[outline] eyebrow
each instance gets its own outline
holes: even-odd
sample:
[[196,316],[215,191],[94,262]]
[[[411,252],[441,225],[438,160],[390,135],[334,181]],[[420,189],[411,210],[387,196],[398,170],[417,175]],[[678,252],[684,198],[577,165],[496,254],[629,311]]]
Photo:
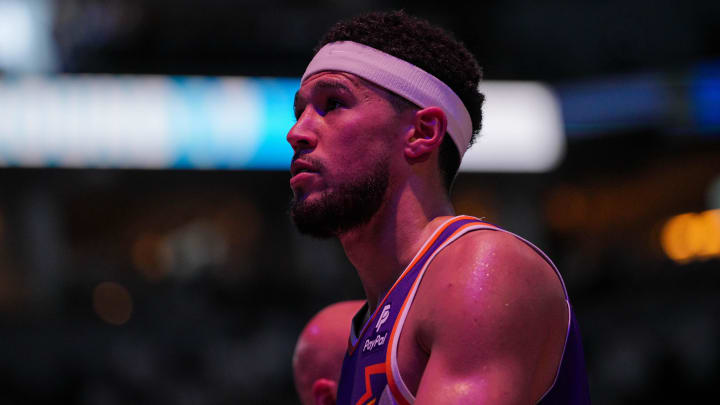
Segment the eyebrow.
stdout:
[[[333,90],[338,90],[350,93],[351,89],[339,80],[335,79],[322,79],[316,83],[313,87],[313,91],[317,90],[315,89],[326,90],[330,89]],[[294,98],[293,109],[298,105],[298,101],[304,100],[300,94],[299,89],[295,94]]]
[[320,80],[315,86],[315,88],[319,88],[324,90],[327,89],[333,89],[345,91],[350,92],[350,88],[343,83],[338,80]]

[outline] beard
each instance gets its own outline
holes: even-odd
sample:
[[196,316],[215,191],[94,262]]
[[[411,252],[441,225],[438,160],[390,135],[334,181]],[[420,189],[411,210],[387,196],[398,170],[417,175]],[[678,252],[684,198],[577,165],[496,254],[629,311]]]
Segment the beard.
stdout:
[[290,214],[297,228],[301,233],[320,238],[336,237],[369,222],[382,205],[389,183],[389,166],[386,160],[380,160],[372,171],[360,177],[343,184],[337,185],[334,190],[323,192],[318,200],[310,202],[295,195],[290,203]]

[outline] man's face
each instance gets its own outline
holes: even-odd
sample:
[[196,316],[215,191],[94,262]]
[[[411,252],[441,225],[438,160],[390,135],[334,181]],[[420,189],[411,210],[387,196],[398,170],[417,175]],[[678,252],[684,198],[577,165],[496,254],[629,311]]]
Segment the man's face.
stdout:
[[402,144],[402,135],[409,127],[409,121],[394,109],[385,91],[364,81],[353,75],[339,72],[321,72],[306,80],[296,95],[295,106],[296,123],[286,136],[294,151],[290,184],[294,196],[290,206],[293,219],[301,232],[320,237],[337,236],[369,221],[382,204],[389,184],[393,158],[400,159],[401,155],[397,153]]

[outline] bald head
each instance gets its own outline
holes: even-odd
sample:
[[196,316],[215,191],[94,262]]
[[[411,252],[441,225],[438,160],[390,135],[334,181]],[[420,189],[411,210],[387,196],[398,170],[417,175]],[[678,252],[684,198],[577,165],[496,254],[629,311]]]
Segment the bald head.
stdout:
[[298,340],[293,358],[293,366],[295,385],[303,405],[312,405],[334,403],[344,354],[347,348],[351,319],[364,303],[363,301],[347,301],[331,305],[323,309],[310,320],[302,332]]

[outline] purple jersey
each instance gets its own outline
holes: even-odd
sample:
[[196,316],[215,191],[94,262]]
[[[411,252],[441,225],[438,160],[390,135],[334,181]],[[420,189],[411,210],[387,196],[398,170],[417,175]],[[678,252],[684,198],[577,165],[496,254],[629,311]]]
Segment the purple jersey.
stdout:
[[[467,232],[484,229],[508,232],[470,216],[459,216],[449,220],[439,227],[426,242],[383,299],[358,334],[356,329],[357,319],[353,320],[348,349],[344,359],[338,391],[337,405],[408,405],[413,403],[415,398],[406,386],[399,372],[397,361],[397,347],[401,331],[423,275],[437,253]],[[553,384],[538,403],[543,405],[590,404],[589,393],[579,330],[565,291],[566,300],[569,310],[567,336],[563,356]],[[517,237],[530,246],[549,263],[559,277],[557,269],[547,256],[536,247],[522,238]],[[367,303],[355,317],[361,319],[367,308]]]

